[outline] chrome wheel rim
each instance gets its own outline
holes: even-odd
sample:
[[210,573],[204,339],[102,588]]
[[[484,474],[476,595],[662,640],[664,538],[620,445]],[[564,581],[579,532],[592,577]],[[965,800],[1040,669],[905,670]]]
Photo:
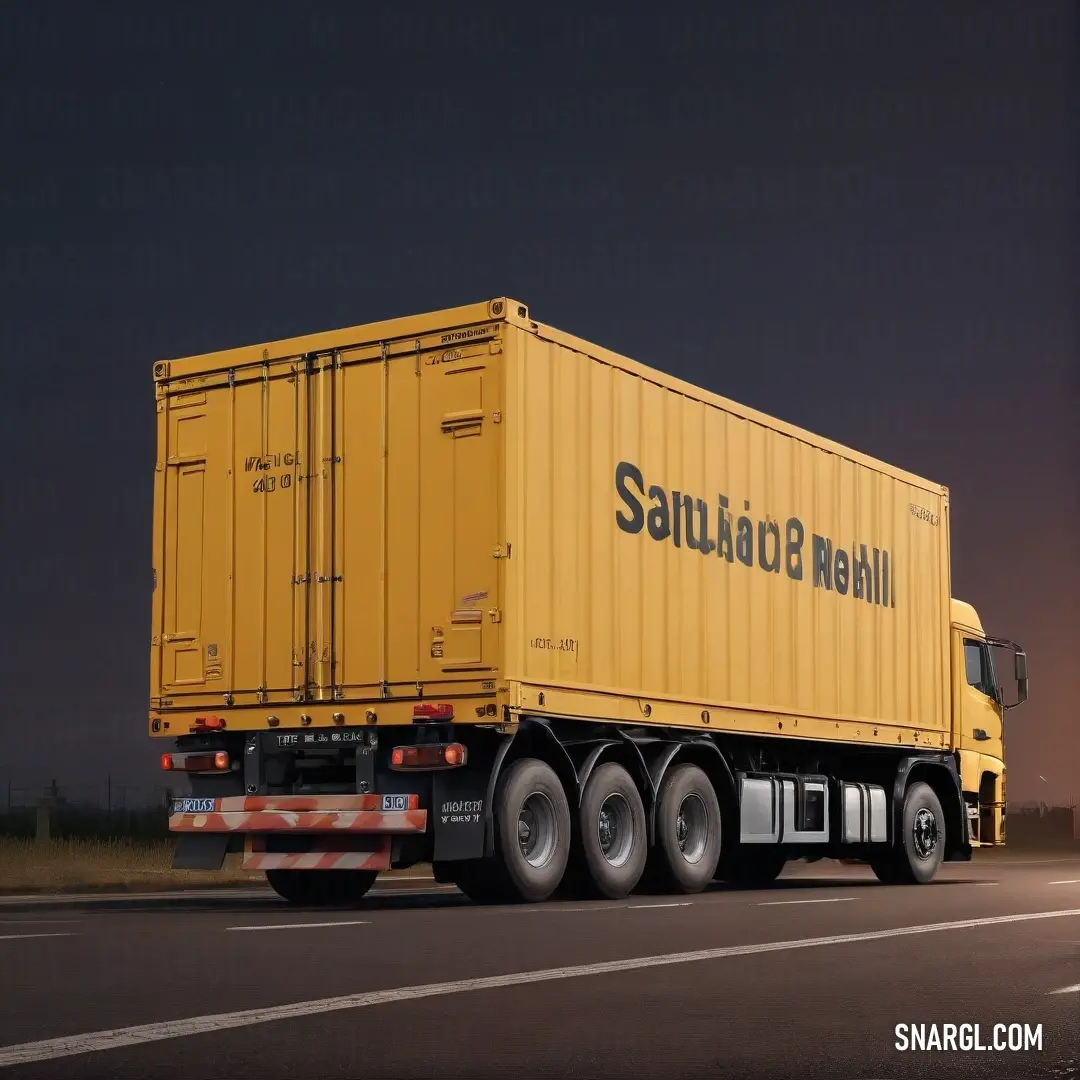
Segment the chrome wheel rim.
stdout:
[[917,857],[925,861],[932,857],[937,847],[939,839],[939,832],[937,822],[933,811],[926,807],[922,807],[915,814],[912,830],[913,845]]
[[626,798],[620,793],[614,793],[607,796],[600,809],[596,824],[597,839],[604,858],[610,865],[618,867],[624,865],[630,857],[633,848],[635,827],[632,811]]
[[676,837],[679,849],[685,861],[692,864],[701,860],[707,848],[709,837],[709,821],[704,802],[698,794],[692,793],[685,797],[680,805],[676,821]]
[[523,802],[518,816],[517,831],[519,846],[523,859],[534,868],[544,867],[551,860],[557,845],[558,831],[557,818],[551,800],[543,792],[532,792]]

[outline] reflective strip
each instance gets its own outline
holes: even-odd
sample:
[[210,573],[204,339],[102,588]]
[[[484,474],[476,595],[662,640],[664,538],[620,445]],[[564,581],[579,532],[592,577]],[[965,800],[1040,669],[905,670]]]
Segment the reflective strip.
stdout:
[[282,832],[305,831],[328,832],[405,833],[424,833],[427,826],[427,810],[408,810],[383,812],[373,811],[280,812],[266,811],[240,812],[219,812],[198,814],[184,813],[171,815],[169,819],[170,832]]
[[[222,812],[286,811],[291,812],[346,811],[380,811],[382,804],[382,796],[378,794],[357,794],[353,795],[277,796],[236,796],[215,800],[215,811]],[[409,809],[417,809],[419,796],[411,794],[407,796]]]
[[245,852],[243,859],[243,869],[258,871],[282,869],[331,870],[388,870],[390,865],[390,852],[388,846],[382,850],[373,852],[329,852],[285,853]]

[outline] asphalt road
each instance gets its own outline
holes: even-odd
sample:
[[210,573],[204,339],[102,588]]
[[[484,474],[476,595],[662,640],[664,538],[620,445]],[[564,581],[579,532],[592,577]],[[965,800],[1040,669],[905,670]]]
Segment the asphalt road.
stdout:
[[[260,894],[204,896],[196,900],[136,901],[124,906],[7,902],[0,906],[0,1077],[221,1078],[424,1078],[642,1077],[962,1078],[1080,1079],[1080,858],[994,858],[946,867],[936,884],[923,887],[882,887],[867,870],[827,862],[793,867],[768,891],[717,889],[693,898],[635,896],[630,901],[487,908],[472,906],[452,888],[396,884],[351,910],[298,912]],[[897,1049],[898,1024],[951,1025],[979,1024],[981,1043],[993,1046],[996,1024],[1025,1026],[1041,1035],[1041,1050]]]

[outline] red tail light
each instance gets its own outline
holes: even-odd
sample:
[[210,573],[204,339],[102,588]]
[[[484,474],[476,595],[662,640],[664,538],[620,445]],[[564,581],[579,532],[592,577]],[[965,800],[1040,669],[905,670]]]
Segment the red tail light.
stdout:
[[161,766],[163,770],[168,771],[203,772],[220,771],[228,771],[231,765],[230,756],[225,750],[212,753],[162,753],[161,758]]
[[441,722],[453,721],[454,717],[454,705],[445,703],[441,704],[422,703],[414,706],[414,720]]
[[221,730],[226,727],[226,723],[225,719],[217,716],[211,716],[207,717],[197,717],[191,730],[196,732],[216,730]]
[[397,769],[442,769],[463,766],[467,760],[467,752],[465,747],[457,742],[449,744],[430,744],[410,746],[398,746],[393,748],[391,754],[391,767]]

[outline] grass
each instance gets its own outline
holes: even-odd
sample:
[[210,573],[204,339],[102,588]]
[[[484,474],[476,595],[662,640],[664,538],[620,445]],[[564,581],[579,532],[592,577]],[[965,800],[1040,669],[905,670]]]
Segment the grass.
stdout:
[[149,841],[83,838],[55,839],[42,843],[27,838],[0,837],[0,893],[72,892],[101,890],[146,891],[244,884],[259,886],[266,882],[263,874],[243,871],[239,864],[239,855],[227,855],[225,866],[219,871],[171,870],[173,844],[169,841]]
[[[50,809],[50,835],[56,839],[79,839],[110,840],[114,838],[124,838],[144,844],[169,840],[167,813],[164,808],[116,809],[109,811],[100,808],[64,805]],[[0,813],[0,837],[34,838],[36,832],[37,814],[35,808],[17,807]]]

